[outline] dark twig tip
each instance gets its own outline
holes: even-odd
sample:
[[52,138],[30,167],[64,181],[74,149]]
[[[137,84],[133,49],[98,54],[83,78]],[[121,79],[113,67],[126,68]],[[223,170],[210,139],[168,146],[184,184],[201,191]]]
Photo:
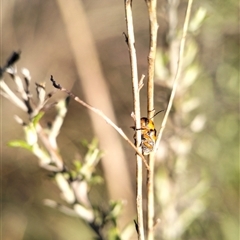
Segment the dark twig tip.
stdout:
[[56,82],[53,77],[53,75],[51,75],[50,80],[55,88],[60,89],[61,89],[61,85],[56,83]]
[[21,51],[17,51],[19,52],[13,52],[9,59],[7,61],[6,68],[10,67],[11,66],[17,61],[20,59]]
[[123,31],[124,38],[125,36],[125,41],[127,44],[127,46],[129,42],[127,34],[124,32]]
[[134,219],[135,228],[138,234],[139,234],[139,227],[137,221]]

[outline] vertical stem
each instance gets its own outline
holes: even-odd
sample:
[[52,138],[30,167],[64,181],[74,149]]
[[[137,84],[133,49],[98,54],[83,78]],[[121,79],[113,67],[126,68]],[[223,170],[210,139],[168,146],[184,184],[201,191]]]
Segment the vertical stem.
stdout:
[[[137,61],[135,45],[134,31],[133,24],[131,0],[125,0],[125,11],[127,31],[127,35],[126,40],[128,45],[130,58],[132,83],[133,94],[134,110],[136,122],[135,123],[135,128],[139,130],[141,126],[140,123],[140,100],[138,82],[138,78]],[[138,154],[136,155],[137,161],[136,175],[137,179],[136,197],[137,215],[137,220],[138,240],[144,240],[144,229],[143,218],[142,195],[142,159]],[[136,145],[141,152],[141,145],[140,147],[141,139],[141,131],[136,131]]]
[[[158,30],[157,15],[156,7],[157,7],[157,0],[145,0],[148,7],[149,18],[150,38],[149,50],[148,61],[148,71],[147,94],[147,102],[148,118],[152,118],[154,114],[154,80],[155,66],[155,62],[157,42],[157,34]],[[154,226],[154,160],[155,162],[154,152],[149,155],[149,169],[147,172],[147,240],[154,240],[153,224]]]
[[154,83],[155,63],[156,52],[157,42],[157,36],[158,28],[156,7],[157,7],[157,0],[146,0],[146,1],[148,8],[149,17],[150,37],[149,51],[148,60],[148,79],[147,86],[148,112],[148,118],[152,118],[154,114]]

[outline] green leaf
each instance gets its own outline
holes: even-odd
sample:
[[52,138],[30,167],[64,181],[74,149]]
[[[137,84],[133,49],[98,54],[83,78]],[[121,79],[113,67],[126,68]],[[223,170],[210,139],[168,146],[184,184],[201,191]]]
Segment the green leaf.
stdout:
[[108,235],[108,239],[111,240],[121,240],[119,233],[119,229],[115,227],[114,227],[110,229],[109,228]]
[[101,184],[105,181],[104,180],[101,176],[97,175],[92,175],[90,179],[89,178],[88,182],[93,185],[97,184]]
[[82,166],[82,163],[78,160],[75,160],[73,163],[74,167],[75,165],[75,170],[77,171],[81,171],[80,170]]
[[29,145],[26,141],[20,140],[12,140],[14,141],[10,141],[8,144],[9,146],[14,147],[18,147],[26,149],[30,151],[32,151],[32,146]]
[[33,119],[32,121],[34,126],[36,126],[36,125],[40,120],[43,116],[44,114],[43,110],[42,112],[41,110]]

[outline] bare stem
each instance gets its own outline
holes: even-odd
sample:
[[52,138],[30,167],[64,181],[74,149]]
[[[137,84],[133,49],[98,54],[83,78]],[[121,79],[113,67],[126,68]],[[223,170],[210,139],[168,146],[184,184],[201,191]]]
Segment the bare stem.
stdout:
[[[131,67],[132,85],[133,94],[134,110],[134,114],[136,119],[135,124],[135,129],[139,129],[141,125],[140,124],[140,119],[141,115],[140,110],[140,101],[139,86],[138,77],[137,60],[136,55],[135,42],[133,22],[131,0],[125,0],[125,14],[126,18],[127,36],[125,34],[127,44],[128,44]],[[137,173],[136,171],[137,185],[136,193],[137,195],[136,199],[137,211],[137,225],[138,239],[143,240],[144,238],[144,229],[143,218],[142,195],[142,163],[141,159],[139,155],[137,155]],[[141,131],[136,131],[136,145],[139,151],[141,151],[141,145],[140,147],[141,139]]]
[[180,44],[179,56],[176,73],[174,79],[172,91],[170,97],[168,104],[162,123],[161,128],[159,132],[156,144],[156,147],[158,147],[163,133],[163,131],[165,128],[167,121],[173,102],[176,92],[178,84],[179,79],[181,75],[183,62],[183,55],[185,46],[186,38],[187,33],[189,24],[190,17],[193,0],[189,0],[188,3],[186,14],[186,15],[183,28],[183,32]]
[[148,60],[148,81],[147,88],[148,96],[147,94],[148,104],[148,118],[152,118],[154,114],[154,83],[155,63],[156,52],[157,42],[157,36],[158,28],[156,7],[157,7],[157,1],[155,0],[146,0],[146,1],[148,8],[149,17],[150,37],[149,51]]
[[[145,0],[148,8],[149,19],[150,37],[149,51],[148,60],[148,73],[147,96],[147,102],[148,118],[152,118],[154,114],[154,83],[155,63],[157,40],[158,25],[157,20],[157,0]],[[154,226],[154,168],[155,156],[154,152],[149,155],[149,169],[147,172],[147,240],[154,240],[153,224]]]
[[56,148],[53,147],[48,137],[44,132],[41,125],[39,124],[37,124],[36,127],[36,129],[41,140],[46,148],[50,154],[52,160],[56,165],[59,171],[62,171],[64,168],[64,164],[61,156],[58,152]]

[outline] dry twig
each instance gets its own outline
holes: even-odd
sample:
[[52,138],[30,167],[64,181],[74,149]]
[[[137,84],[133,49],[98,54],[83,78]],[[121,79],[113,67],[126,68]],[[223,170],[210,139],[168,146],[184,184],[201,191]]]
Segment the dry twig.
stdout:
[[[148,60],[148,76],[147,93],[147,97],[148,119],[152,118],[154,114],[154,80],[155,66],[155,62],[157,43],[158,22],[157,21],[157,0],[145,0],[148,8],[149,20],[150,36],[150,40]],[[149,169],[147,172],[147,240],[154,240],[153,224],[154,226],[154,171],[155,155],[153,151],[149,156]]]
[[[125,0],[125,13],[126,19],[127,37],[125,33],[125,37],[129,50],[130,61],[131,67],[132,87],[133,93],[134,113],[136,121],[135,122],[135,129],[140,129],[141,126],[140,121],[141,116],[140,109],[140,99],[139,88],[138,75],[137,62],[135,44],[134,30],[133,26],[132,9],[132,0]],[[144,228],[143,219],[142,196],[142,163],[141,159],[139,155],[137,155],[137,166],[136,170],[137,170],[136,174],[137,186],[136,192],[137,196],[136,198],[137,212],[137,227],[138,239],[144,240]],[[136,145],[139,151],[141,151],[141,131],[136,131]]]

